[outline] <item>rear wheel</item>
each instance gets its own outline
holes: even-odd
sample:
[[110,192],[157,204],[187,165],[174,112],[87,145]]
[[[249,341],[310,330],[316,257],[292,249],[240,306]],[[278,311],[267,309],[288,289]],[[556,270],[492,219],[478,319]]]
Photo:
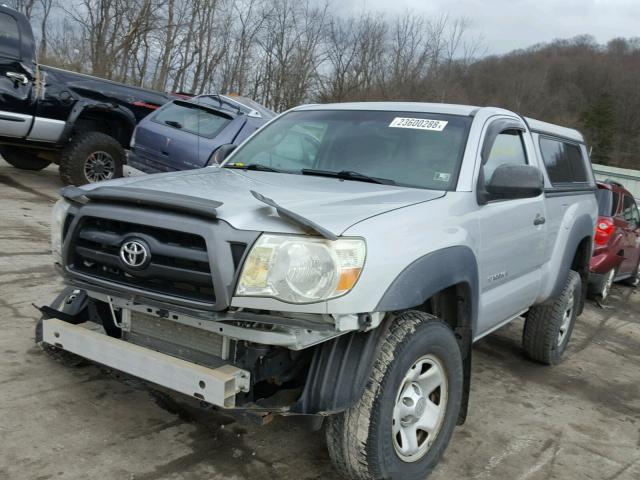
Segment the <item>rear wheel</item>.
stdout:
[[631,277],[628,278],[623,281],[626,285],[633,287],[637,287],[640,283],[640,261],[636,266],[636,267]]
[[598,302],[604,302],[608,297],[611,291],[614,279],[616,275],[616,270],[615,268],[598,277],[593,283],[589,285],[588,294],[589,298]]
[[9,147],[3,147],[0,153],[7,163],[18,169],[34,171],[38,171],[47,167],[51,162],[47,160],[39,158],[34,150]]
[[60,176],[65,184],[82,185],[121,177],[125,158],[125,151],[118,141],[111,136],[98,132],[88,132],[77,135],[62,151],[60,161]]
[[449,442],[457,421],[462,399],[463,375],[461,352],[454,334],[448,325],[433,316],[418,311],[407,311],[393,321],[382,345],[363,395],[357,404],[343,413],[331,416],[327,421],[326,434],[328,449],[335,467],[345,476],[354,479],[382,479],[397,480],[411,478],[425,478],[435,467]]
[[553,365],[558,363],[568,344],[573,330],[581,297],[581,277],[576,271],[569,271],[565,285],[559,296],[545,304],[534,306],[530,308],[526,318],[523,336],[523,347],[529,357],[544,364]]

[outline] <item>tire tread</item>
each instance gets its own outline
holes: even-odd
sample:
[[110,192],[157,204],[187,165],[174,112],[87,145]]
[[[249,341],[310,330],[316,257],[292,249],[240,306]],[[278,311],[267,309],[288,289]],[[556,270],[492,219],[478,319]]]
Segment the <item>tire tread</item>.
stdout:
[[118,141],[109,135],[100,132],[90,131],[80,134],[69,143],[61,152],[59,166],[59,174],[62,181],[67,185],[82,185],[86,183],[86,179],[78,172],[83,171],[85,158],[83,158],[82,149],[92,144],[104,142],[108,142],[114,148],[118,148],[120,159],[114,159],[116,162],[116,171],[113,178],[121,176],[122,160],[125,156],[124,150]]
[[[335,468],[347,478],[355,480],[374,480],[382,478],[382,473],[375,468],[379,463],[374,449],[367,450],[367,442],[370,426],[379,422],[379,409],[374,408],[374,403],[380,392],[384,387],[385,376],[389,367],[395,358],[395,353],[402,344],[408,341],[419,325],[426,323],[432,323],[440,325],[450,331],[450,327],[435,316],[418,311],[407,311],[402,314],[402,321],[392,321],[389,326],[372,369],[371,375],[360,400],[355,406],[344,412],[330,416],[326,422],[326,436],[329,453]],[[444,451],[446,443],[437,456],[438,459]]]
[[556,319],[564,314],[564,307],[567,297],[571,294],[571,290],[576,288],[575,284],[580,281],[580,277],[577,272],[570,270],[567,280],[561,294],[556,297],[552,302],[534,306],[529,309],[526,320],[523,333],[523,346],[525,351],[530,358],[541,363],[549,365],[556,363],[558,359],[553,355],[557,340],[555,329],[550,327],[552,322],[557,321]]

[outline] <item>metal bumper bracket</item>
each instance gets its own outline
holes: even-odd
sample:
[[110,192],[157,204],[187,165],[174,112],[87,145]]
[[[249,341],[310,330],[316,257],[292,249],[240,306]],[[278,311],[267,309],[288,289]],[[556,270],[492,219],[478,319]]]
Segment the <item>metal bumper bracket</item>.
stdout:
[[47,343],[107,366],[221,407],[231,408],[235,406],[235,395],[240,392],[248,392],[250,385],[250,373],[231,365],[224,365],[217,368],[209,368],[126,342],[80,326],[74,325],[55,319],[51,319],[43,321],[43,341]]

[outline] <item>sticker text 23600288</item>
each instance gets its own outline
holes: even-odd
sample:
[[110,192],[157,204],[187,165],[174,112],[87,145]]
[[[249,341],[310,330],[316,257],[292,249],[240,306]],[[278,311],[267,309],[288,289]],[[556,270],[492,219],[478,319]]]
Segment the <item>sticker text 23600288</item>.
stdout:
[[416,118],[412,118],[396,117],[389,125],[389,127],[398,128],[407,128],[434,131],[442,131],[446,126],[448,122],[446,121],[426,119]]

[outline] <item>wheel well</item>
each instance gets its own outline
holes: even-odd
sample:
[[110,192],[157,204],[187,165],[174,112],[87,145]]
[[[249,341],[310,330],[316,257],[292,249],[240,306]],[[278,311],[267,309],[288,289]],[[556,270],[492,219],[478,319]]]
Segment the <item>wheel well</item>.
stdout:
[[470,390],[472,343],[473,338],[472,297],[472,292],[469,284],[462,282],[446,288],[438,292],[425,301],[418,309],[434,315],[447,323],[453,331],[458,342],[463,360],[464,370],[464,382],[462,403],[458,420],[459,425],[464,423],[467,415]]
[[434,315],[448,323],[453,330],[456,331],[461,328],[472,328],[471,307],[472,302],[471,291],[468,284],[464,283],[458,283],[439,291],[428,299],[417,309]]
[[73,136],[92,131],[101,132],[114,138],[126,149],[129,145],[130,139],[133,132],[133,127],[129,125],[129,121],[121,115],[107,111],[101,111],[90,110],[82,113],[75,122],[72,135]]
[[583,309],[586,297],[588,284],[590,260],[592,255],[592,237],[585,237],[579,243],[571,264],[571,269],[577,272],[581,278],[581,299],[580,306],[577,313],[580,315]]

